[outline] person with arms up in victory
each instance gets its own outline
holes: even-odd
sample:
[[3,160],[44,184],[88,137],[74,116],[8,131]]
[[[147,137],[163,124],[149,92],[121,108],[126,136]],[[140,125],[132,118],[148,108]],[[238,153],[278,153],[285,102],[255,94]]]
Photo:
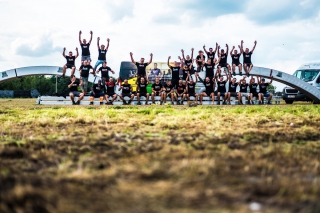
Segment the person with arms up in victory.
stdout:
[[[235,51],[235,47],[234,45],[230,53],[232,60],[232,71],[234,76],[236,75],[235,71],[236,67],[238,67],[240,76],[242,76],[242,64],[240,62],[240,58],[241,54],[236,50]],[[238,46],[241,51],[241,47],[239,44]]]
[[104,46],[102,43],[101,48],[99,44],[100,38],[99,36],[97,39],[98,55],[99,53],[98,58],[98,60],[95,65],[94,67],[95,71],[99,65],[103,64],[106,60],[106,54],[108,50],[109,46],[110,39],[108,37],[107,41],[107,45],[105,48],[105,44]]
[[93,84],[92,89],[90,93],[90,105],[93,105],[94,101],[94,98],[100,98],[100,105],[104,104],[103,103],[104,97],[105,96],[103,86],[101,81],[100,78],[96,84]]
[[200,72],[203,68],[203,64],[205,61],[205,57],[202,50],[201,51],[200,49],[199,54],[196,58],[197,70],[197,72]]
[[182,64],[179,65],[177,61],[174,61],[174,66],[171,66],[170,63],[171,56],[169,56],[168,59],[167,64],[171,71],[171,73],[172,77],[171,82],[174,88],[176,88],[179,83],[179,72],[182,66]]
[[[123,101],[123,105],[127,105],[128,104],[130,105],[132,100],[133,100],[134,96],[134,94],[132,94],[132,86],[129,84],[127,79],[125,79],[123,84],[119,87],[118,91],[122,90],[122,94],[120,94],[119,98]],[[129,99],[128,103],[124,100],[124,97],[130,97],[130,101]]]
[[137,98],[138,102],[137,105],[141,105],[140,99],[141,97],[145,97],[146,99],[145,105],[148,105],[149,95],[149,93],[147,91],[147,87],[149,83],[148,79],[146,79],[143,77],[141,77],[139,82],[138,80],[136,83],[137,85]]
[[259,104],[264,104],[264,97],[267,97],[268,99],[268,100],[267,104],[271,104],[271,100],[273,96],[273,94],[268,92],[267,93],[267,88],[271,83],[272,85],[273,77],[272,75],[269,83],[266,83],[264,78],[261,78],[261,75],[258,79],[259,89]]
[[217,59],[215,58],[215,54],[218,48],[218,43],[216,43],[216,47],[214,51],[213,52],[213,48],[211,47],[209,48],[209,52],[206,50],[205,45],[203,47],[204,51],[207,55],[208,59],[211,59],[213,63],[216,63]]
[[[193,56],[194,48],[192,48],[191,51],[191,57],[188,55],[187,54],[185,58],[184,54],[184,50],[182,49],[181,48],[182,55],[183,63],[189,67],[190,67],[191,73],[192,74],[194,73],[194,69],[193,64],[194,63]],[[179,58],[180,60],[181,62],[181,58]]]
[[218,53],[219,57],[217,62],[218,64],[218,68],[220,69],[224,67],[225,68],[227,68],[228,72],[231,72],[231,68],[229,64],[227,62],[228,55],[229,51],[229,47],[227,43],[226,46],[226,53],[223,48],[220,53],[220,46],[218,46]]
[[152,63],[153,54],[151,52],[150,56],[150,59],[148,63],[144,63],[145,59],[143,58],[140,59],[140,62],[135,62],[135,60],[133,58],[133,54],[134,53],[130,52],[130,55],[132,63],[134,63],[137,67],[137,80],[140,81],[140,78],[143,77],[146,79],[147,79],[146,72],[146,67],[150,64]]
[[[108,83],[106,80],[105,84],[107,88],[106,90],[106,94],[105,97],[107,102],[106,103],[106,104],[111,105],[113,105],[113,103],[117,97],[118,96],[115,92],[115,85],[116,85],[113,78],[109,78],[109,79]],[[110,102],[109,97],[112,97],[112,99]]]
[[81,42],[81,37],[82,31],[79,31],[79,42],[82,50],[82,54],[81,61],[89,61],[91,62],[90,52],[89,48],[92,40],[93,33],[91,30],[90,33],[91,36],[89,42],[87,43],[86,39],[83,39]]
[[[69,91],[70,89],[69,95],[73,105],[79,105],[81,100],[83,99],[84,95],[85,94],[78,91],[78,86],[80,85],[81,87],[81,85],[80,81],[76,79],[75,75],[71,75],[70,81],[69,81],[68,85]],[[76,103],[74,97],[78,97],[78,99]]]
[[66,60],[67,62],[63,67],[62,71],[63,73],[61,77],[65,77],[66,70],[69,68],[70,70],[71,68],[71,76],[73,76],[75,72],[76,67],[75,66],[75,60],[79,55],[77,46],[76,49],[75,49],[77,53],[74,57],[73,54],[70,50],[68,56],[65,55],[65,51],[66,49],[64,46],[63,52],[63,56]]
[[249,51],[249,48],[243,49],[243,43],[244,43],[242,39],[241,44],[241,52],[243,55],[243,67],[248,77],[250,74],[251,69],[252,71],[253,65],[251,59],[252,54],[255,49],[257,42],[258,41],[254,41],[254,45],[251,51]]
[[[88,82],[89,74],[91,74],[95,75],[95,71],[93,67],[90,65],[88,61],[83,61],[83,66],[82,64],[80,68],[79,69],[81,78],[80,78],[83,83],[81,87],[82,88],[82,92],[85,94],[87,92]],[[94,71],[90,72],[90,70],[91,69]]]

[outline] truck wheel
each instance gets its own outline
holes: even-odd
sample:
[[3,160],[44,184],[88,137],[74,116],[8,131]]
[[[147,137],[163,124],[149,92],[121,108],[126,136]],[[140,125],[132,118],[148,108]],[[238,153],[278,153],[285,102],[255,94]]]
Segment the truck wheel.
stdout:
[[285,100],[285,103],[288,104],[293,104],[293,100]]

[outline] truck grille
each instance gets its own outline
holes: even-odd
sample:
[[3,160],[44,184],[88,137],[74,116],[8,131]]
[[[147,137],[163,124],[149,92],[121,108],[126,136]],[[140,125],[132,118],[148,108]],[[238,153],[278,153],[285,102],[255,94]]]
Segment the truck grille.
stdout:
[[294,89],[285,89],[285,92],[288,94],[297,94],[298,92],[298,90]]

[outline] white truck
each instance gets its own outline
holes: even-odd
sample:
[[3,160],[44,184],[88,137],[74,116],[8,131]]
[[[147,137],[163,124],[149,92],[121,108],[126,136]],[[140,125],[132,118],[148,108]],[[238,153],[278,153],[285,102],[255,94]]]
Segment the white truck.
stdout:
[[[320,62],[318,63],[307,63],[302,65],[297,69],[293,75],[294,76],[310,84],[320,90]],[[283,99],[287,104],[291,104],[295,101],[312,101],[312,99],[311,99],[302,92],[294,88],[290,87],[285,87],[283,90]]]

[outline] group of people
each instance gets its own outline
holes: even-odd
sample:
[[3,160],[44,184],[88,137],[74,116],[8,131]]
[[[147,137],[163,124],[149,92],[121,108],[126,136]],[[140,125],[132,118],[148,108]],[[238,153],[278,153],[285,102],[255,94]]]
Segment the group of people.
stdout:
[[[223,97],[223,104],[230,104],[230,98],[234,97],[238,98],[238,104],[242,104],[242,97],[248,97],[249,104],[253,104],[253,97],[257,97],[260,104],[263,104],[264,97],[268,97],[269,104],[273,94],[267,92],[268,85],[272,83],[272,77],[270,82],[266,83],[265,79],[257,76],[256,79],[252,76],[247,83],[246,78],[250,76],[250,72],[253,66],[251,59],[251,55],[255,49],[257,42],[255,41],[251,51],[247,48],[243,48],[243,40],[238,46],[240,51],[235,50],[235,45],[229,53],[229,44],[226,44],[226,50],[220,48],[217,42],[215,49],[211,48],[207,51],[204,44],[203,49],[205,51],[200,50],[198,55],[194,60],[193,56],[194,48],[191,49],[191,55],[184,55],[184,49],[181,50],[182,57],[178,56],[179,61],[173,61],[173,67],[170,63],[171,58],[169,55],[167,62],[172,77],[164,83],[160,83],[159,77],[155,77],[152,87],[151,95],[147,91],[147,87],[149,83],[146,73],[146,67],[152,63],[153,55],[151,52],[148,63],[142,57],[138,63],[134,60],[132,51],[130,53],[131,61],[137,66],[136,77],[137,77],[136,84],[137,86],[136,93],[133,93],[132,87],[126,78],[119,86],[118,90],[122,92],[119,96],[124,104],[130,104],[136,94],[139,106],[141,103],[141,97],[145,97],[147,105],[150,97],[153,104],[156,96],[160,96],[160,104],[166,103],[167,97],[171,99],[172,104],[177,100],[177,104],[181,104],[192,97],[202,105],[203,97],[210,97],[213,105],[216,95],[220,105],[220,98]],[[83,98],[87,89],[89,73],[95,76],[101,72],[101,79],[93,85],[90,94],[90,104],[93,104],[94,98],[100,98],[100,103],[111,104],[116,100],[117,96],[115,89],[118,84],[114,79],[109,77],[109,72],[114,73],[112,69],[107,66],[106,56],[109,46],[110,39],[107,39],[107,46],[98,44],[101,38],[97,37],[98,59],[94,67],[90,66],[91,60],[89,48],[92,40],[93,31],[89,31],[91,36],[88,43],[85,39],[81,40],[82,31],[79,31],[79,42],[82,50],[80,72],[80,81],[78,81],[74,75],[75,69],[75,60],[79,55],[78,48],[76,48],[76,56],[70,51],[68,56],[65,55],[65,47],[63,51],[63,55],[67,61],[63,68],[63,78],[67,69],[71,68],[71,77],[68,86],[70,90],[70,96],[73,104],[79,104]],[[195,90],[198,81],[203,83],[205,90],[198,95]],[[246,74],[237,83],[236,74],[236,67],[238,67],[239,75],[242,75],[242,69]],[[201,71],[205,71],[205,79],[201,79],[199,75]],[[230,53],[232,60],[231,67],[227,61]],[[162,72],[156,69],[155,76],[159,75]],[[240,63],[241,54],[243,57],[243,63]],[[81,92],[78,92],[78,86],[81,86]],[[128,102],[123,98],[130,97]],[[76,103],[74,97],[79,97]],[[195,63],[197,67],[192,66]],[[256,91],[259,86],[259,92]],[[217,53],[218,57],[214,57]],[[240,88],[237,93],[238,86]],[[99,65],[102,65],[98,70]],[[250,90],[248,93],[248,86]],[[205,54],[207,55],[207,60]]]

